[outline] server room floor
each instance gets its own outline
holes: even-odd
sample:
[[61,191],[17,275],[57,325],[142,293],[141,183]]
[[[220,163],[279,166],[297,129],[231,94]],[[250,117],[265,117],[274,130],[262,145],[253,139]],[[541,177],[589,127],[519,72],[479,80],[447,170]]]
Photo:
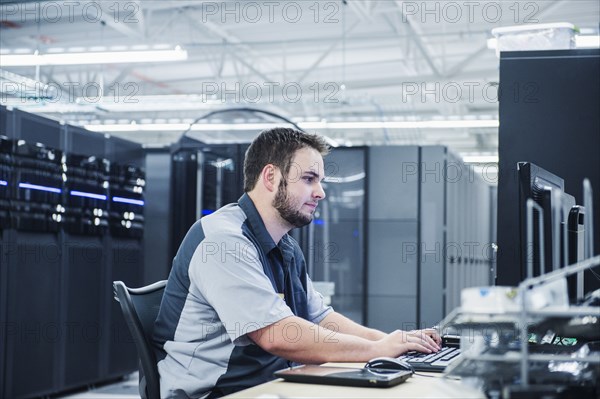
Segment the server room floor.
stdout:
[[136,399],[141,399],[138,390],[138,373],[134,372],[120,381],[104,385],[93,387],[86,391],[82,391],[57,397],[61,399]]

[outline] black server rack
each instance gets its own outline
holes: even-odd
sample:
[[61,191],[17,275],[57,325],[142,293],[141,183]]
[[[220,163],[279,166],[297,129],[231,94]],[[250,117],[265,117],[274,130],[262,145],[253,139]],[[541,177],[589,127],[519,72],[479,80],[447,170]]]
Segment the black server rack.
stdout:
[[[100,344],[106,326],[102,322],[103,300],[109,291],[103,283],[106,262],[104,252],[103,237],[108,231],[108,183],[109,161],[101,157],[72,154],[67,154],[64,159],[63,169],[64,173],[65,201],[63,244],[63,267],[62,280],[64,284],[61,321],[66,326],[68,333],[62,343],[61,350],[64,365],[61,371],[61,380],[65,389],[96,382],[101,379],[101,357],[105,350]],[[88,359],[85,363],[80,362],[81,358]]]
[[[120,280],[131,286],[141,286],[143,260],[143,246],[141,240],[143,236],[145,222],[144,215],[144,198],[145,174],[141,169],[133,165],[111,162],[109,181],[110,188],[109,221],[110,235],[108,249],[109,263],[111,267],[110,281]],[[111,303],[110,312],[108,351],[111,355],[108,361],[108,376],[114,376],[121,375],[131,369],[133,365],[137,364],[132,340],[125,322],[116,303]]]
[[[5,387],[5,358],[7,321],[6,318],[6,299],[5,294],[7,290],[7,270],[4,266],[8,263],[5,258],[5,240],[4,235],[9,227],[10,196],[9,185],[14,183],[13,173],[14,167],[12,159],[12,141],[5,136],[0,136],[0,387]],[[5,128],[2,124],[5,120],[0,121],[0,133],[5,133]],[[0,395],[3,395],[3,389],[0,389]]]
[[[137,358],[134,346],[118,306],[112,298],[112,280],[119,279],[132,286],[140,285],[143,266],[143,211],[129,209],[125,211],[111,201],[114,196],[144,201],[139,184],[129,184],[132,180],[144,179],[142,147],[137,144],[87,131],[17,110],[0,107],[0,138],[0,397],[16,398],[46,396],[120,377],[137,369]],[[110,209],[121,212],[122,218],[133,222],[127,232],[111,229]],[[110,164],[120,168],[111,179]],[[130,196],[118,190],[132,190],[136,195]],[[110,182],[115,182],[116,194],[111,193]]]
[[[18,139],[13,141],[12,155],[14,160],[14,182],[11,186],[10,230],[5,234],[7,257],[6,321],[7,325],[6,346],[5,397],[25,397],[44,394],[60,386],[58,371],[60,367],[59,343],[64,332],[60,320],[60,294],[62,287],[61,274],[61,257],[59,230],[63,215],[61,151],[41,144]],[[36,124],[36,120],[24,120],[22,124],[38,131],[52,127],[45,133],[52,134],[61,131],[57,123],[53,126],[46,123]]]
[[100,157],[72,154],[66,154],[64,166],[65,184],[65,209],[64,222],[65,230],[71,234],[96,236],[105,234],[108,228],[109,172],[109,161]]
[[[589,178],[596,194],[600,188],[600,112],[600,50],[594,49],[512,52],[502,52],[500,58],[499,139],[498,225],[497,283],[501,285],[517,285],[526,274],[520,258],[520,243],[526,240],[519,233],[519,203],[517,162],[531,162],[564,179],[566,192],[574,196],[577,204],[583,205],[583,178]],[[600,287],[600,281],[590,272],[585,272],[585,291],[589,292]],[[597,232],[600,225],[600,202],[596,199],[594,205],[594,224]],[[596,254],[600,253],[600,234],[596,234],[594,246]]]
[[291,233],[301,245],[311,278],[314,282],[333,282],[335,293],[331,298],[331,304],[335,309],[358,323],[364,323],[366,319],[367,294],[366,279],[366,253],[367,211],[366,207],[367,193],[367,149],[363,147],[335,148],[324,160],[324,171],[320,172],[326,176],[322,184],[326,194],[326,198],[320,201],[312,223],[300,229],[294,229]]
[[196,220],[213,212],[225,204],[237,202],[243,193],[243,165],[244,153],[247,148],[247,144],[219,145],[208,145],[200,143],[189,144],[172,150],[172,185],[171,199],[172,209],[172,233],[170,250],[172,259],[175,255],[180,243],[190,227]]
[[9,227],[10,192],[10,188],[14,181],[13,172],[14,174],[14,163],[12,153],[13,142],[5,136],[0,136],[0,232]]

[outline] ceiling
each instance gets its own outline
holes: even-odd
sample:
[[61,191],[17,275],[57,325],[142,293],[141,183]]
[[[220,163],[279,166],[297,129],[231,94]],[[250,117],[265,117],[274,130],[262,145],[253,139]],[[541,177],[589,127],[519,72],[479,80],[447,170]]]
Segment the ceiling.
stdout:
[[[1,68],[2,102],[76,124],[126,124],[122,131],[110,133],[152,146],[166,145],[178,139],[187,124],[212,111],[250,107],[274,113],[298,122],[373,121],[377,122],[481,119],[498,120],[497,86],[499,61],[494,51],[486,46],[494,27],[570,21],[585,33],[598,35],[600,12],[599,1],[357,1],[157,1],[127,0],[82,1],[2,2],[0,24],[0,56],[17,53],[86,52],[143,48],[159,45],[179,46],[189,54],[186,61]],[[497,154],[498,138],[497,127],[443,128],[409,127],[316,128],[340,144],[443,144],[462,154]],[[207,142],[249,141],[257,133],[256,129],[231,130],[223,126],[190,132],[194,137]],[[273,117],[245,111],[221,112],[202,121],[221,124],[274,121]],[[143,131],[148,123],[158,123],[152,131]]]

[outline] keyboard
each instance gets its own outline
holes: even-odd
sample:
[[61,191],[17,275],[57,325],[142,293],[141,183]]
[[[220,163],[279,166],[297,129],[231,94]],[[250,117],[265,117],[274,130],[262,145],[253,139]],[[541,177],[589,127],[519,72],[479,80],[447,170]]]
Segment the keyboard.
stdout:
[[408,352],[397,359],[406,361],[412,366],[415,371],[432,372],[443,372],[448,365],[460,358],[460,348],[456,347],[447,346],[442,348],[439,352],[429,354],[415,351]]

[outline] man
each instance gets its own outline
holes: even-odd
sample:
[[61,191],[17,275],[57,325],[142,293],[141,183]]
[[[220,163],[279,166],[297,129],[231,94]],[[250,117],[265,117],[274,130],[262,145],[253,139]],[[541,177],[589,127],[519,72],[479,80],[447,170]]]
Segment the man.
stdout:
[[320,182],[324,177],[323,157],[330,149],[321,137],[283,128],[263,131],[253,142],[247,151],[244,166],[244,194],[237,204],[230,204],[196,222],[189,230],[175,257],[155,327],[155,342],[163,352],[158,364],[162,397],[174,396],[181,390],[191,397],[219,397],[272,379],[273,372],[296,363],[320,363],[332,361],[362,362],[380,356],[397,356],[409,350],[428,352],[439,350],[439,337],[430,331],[408,333],[399,331],[388,334],[361,326],[324,305],[323,297],[314,290],[306,271],[306,264],[298,244],[287,234],[290,230],[310,223],[319,201],[326,197]]

